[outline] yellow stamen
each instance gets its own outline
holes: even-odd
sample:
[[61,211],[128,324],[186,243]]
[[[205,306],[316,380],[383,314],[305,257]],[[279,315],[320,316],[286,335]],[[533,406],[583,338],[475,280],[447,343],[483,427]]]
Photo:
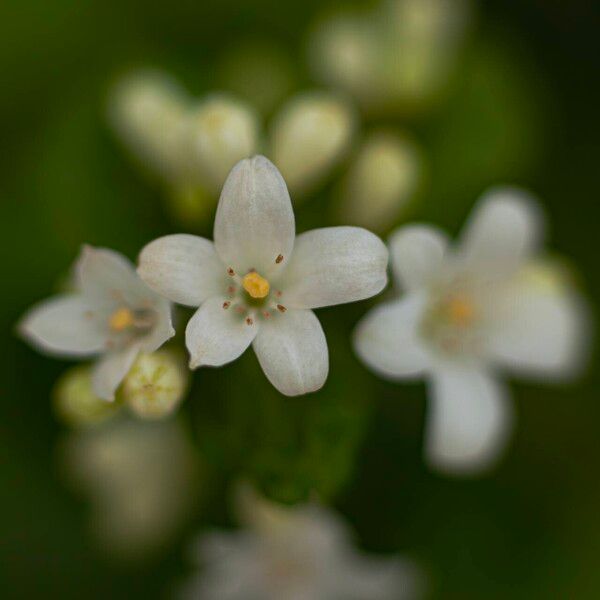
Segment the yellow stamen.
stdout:
[[269,294],[270,288],[270,283],[256,272],[252,271],[245,275],[242,281],[242,285],[246,291],[252,298],[259,299],[265,298]]
[[129,327],[134,324],[135,318],[133,313],[130,309],[125,307],[121,307],[113,312],[109,319],[109,325],[112,330],[117,332],[121,332]]
[[448,302],[447,311],[449,318],[454,325],[461,326],[467,326],[472,323],[476,315],[476,311],[474,305],[468,298],[458,296],[453,298]]

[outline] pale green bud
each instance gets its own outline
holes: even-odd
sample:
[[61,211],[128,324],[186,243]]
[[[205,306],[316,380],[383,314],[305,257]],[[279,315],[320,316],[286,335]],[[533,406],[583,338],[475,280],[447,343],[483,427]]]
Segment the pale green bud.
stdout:
[[189,381],[189,372],[186,366],[184,357],[180,353],[166,349],[162,349],[150,354],[141,354],[136,361],[122,383],[120,394],[123,400],[135,414],[144,419],[161,419],[173,413],[181,402],[187,390]]
[[201,181],[218,194],[227,176],[234,165],[241,160],[257,153],[259,140],[259,119],[255,111],[247,104],[224,95],[215,95],[205,100],[190,113],[186,120],[186,150],[189,154],[189,164],[190,170],[199,174]]
[[332,168],[337,165],[350,149],[356,123],[354,110],[348,104],[332,94],[322,93],[305,93],[294,98],[285,105],[276,117],[271,130],[271,144],[273,161],[279,169],[292,193],[301,195],[309,192],[331,173]]
[[72,426],[86,426],[93,425],[103,422],[112,417],[122,408],[118,402],[111,402],[98,398],[92,390],[91,367],[84,365],[80,365],[67,370],[56,383],[53,393],[53,401],[56,414],[65,423]]
[[114,87],[109,104],[109,117],[112,125],[118,135],[134,156],[152,174],[158,173],[164,181],[172,182],[180,179],[185,168],[182,153],[182,125],[189,106],[189,100],[183,89],[173,80],[162,72],[146,71],[124,78]]
[[402,212],[413,197],[421,181],[423,168],[421,154],[415,143],[406,137],[383,131],[379,131],[372,134],[366,139],[352,163],[341,185],[339,207],[340,219],[347,223],[358,225],[376,231],[386,230]]

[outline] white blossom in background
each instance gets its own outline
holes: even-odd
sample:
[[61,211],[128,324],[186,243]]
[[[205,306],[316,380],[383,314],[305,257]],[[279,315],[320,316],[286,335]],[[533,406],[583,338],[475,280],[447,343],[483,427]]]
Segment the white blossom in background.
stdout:
[[363,142],[356,157],[354,157],[340,187],[337,211],[340,218],[352,224],[359,225],[375,231],[381,231],[389,228],[391,223],[405,210],[414,196],[423,175],[422,160],[420,150],[415,143],[406,136],[382,130],[371,133]]
[[178,596],[183,600],[405,600],[420,597],[421,580],[417,569],[409,562],[398,557],[378,558],[358,553],[353,547],[353,539],[349,528],[337,514],[315,503],[287,507],[276,505],[247,491],[241,502],[241,521],[244,528],[235,532],[213,532],[200,537],[193,551],[193,558],[199,570],[187,583]]
[[199,100],[193,98],[168,76],[160,72],[146,71],[124,78],[114,87],[109,104],[109,120],[115,132],[128,149],[142,164],[148,173],[155,176],[166,188],[174,210],[183,218],[203,218],[214,203],[229,171],[241,159],[252,155],[258,150],[260,125],[257,112],[246,103],[226,94],[213,94]]
[[147,284],[159,293],[179,304],[200,307],[187,324],[186,344],[191,356],[190,367],[220,366],[235,360],[252,344],[261,366],[270,382],[284,395],[298,395],[317,390],[324,384],[328,373],[328,348],[322,328],[312,309],[364,299],[376,294],[386,286],[388,250],[378,237],[363,229],[352,227],[323,228],[306,232],[296,237],[294,215],[286,185],[277,168],[265,157],[259,156],[239,162],[227,179],[220,198],[214,226],[214,243],[200,237],[184,234],[164,236],[148,244],[140,253],[138,273]]
[[150,422],[124,418],[119,418],[93,428],[69,432],[58,447],[58,458],[63,475],[76,492],[87,498],[90,503],[89,527],[94,540],[114,559],[137,559],[162,550],[181,529],[193,511],[197,500],[199,468],[194,448],[180,423],[174,420]]
[[131,367],[140,352],[153,352],[176,333],[171,324],[171,307],[169,301],[155,293],[138,276],[133,265],[123,256],[111,250],[85,246],[75,266],[75,292],[56,296],[37,304],[24,316],[19,325],[20,333],[42,352],[64,357],[81,358],[98,357],[92,373],[93,392],[104,400],[113,400],[117,388]]
[[318,80],[350,93],[367,111],[419,111],[428,106],[445,86],[458,59],[470,20],[470,0],[384,0],[366,10],[343,10],[325,15],[315,26],[308,40],[309,64]]
[[305,92],[292,98],[276,114],[270,132],[270,145],[273,162],[281,172],[292,194],[296,200],[314,189],[349,152],[356,125],[356,117],[352,106],[334,94],[323,92]]
[[513,425],[512,404],[501,379],[506,371],[547,381],[573,375],[583,364],[587,326],[585,305],[576,292],[562,280],[559,273],[539,258],[541,216],[532,200],[524,192],[511,188],[497,188],[482,197],[455,250],[451,248],[445,235],[432,226],[412,225],[400,228],[390,239],[393,272],[404,294],[401,298],[376,306],[358,326],[355,333],[355,348],[362,360],[383,377],[395,380],[425,378],[429,384],[430,400],[425,431],[425,453],[427,461],[438,470],[450,472],[478,472],[493,464],[505,446]]

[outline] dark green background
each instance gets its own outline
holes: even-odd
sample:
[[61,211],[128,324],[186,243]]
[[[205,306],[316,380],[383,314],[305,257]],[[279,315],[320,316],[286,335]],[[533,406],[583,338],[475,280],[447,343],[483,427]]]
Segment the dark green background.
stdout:
[[[320,311],[332,354],[331,377],[322,393],[291,401],[275,394],[265,382],[252,355],[220,371],[201,371],[183,411],[210,471],[196,516],[167,554],[141,564],[122,566],[98,555],[85,532],[86,502],[65,489],[56,470],[54,447],[62,429],[52,413],[48,394],[66,364],[42,357],[13,337],[14,323],[31,303],[50,294],[83,242],[113,247],[133,258],[144,242],[182,227],[170,222],[158,194],[139,177],[104,125],[105,93],[114,75],[128,66],[147,63],[169,67],[195,94],[213,88],[217,79],[215,61],[225,49],[247,37],[275,40],[297,65],[299,89],[311,84],[302,61],[303,32],[324,3],[313,0],[233,0],[186,2],[4,0],[0,9],[0,122],[2,126],[0,177],[2,268],[0,372],[0,597],[121,598],[161,596],[171,580],[186,574],[182,548],[197,527],[228,522],[223,490],[232,473],[250,474],[269,495],[292,501],[314,486],[348,516],[366,550],[387,552],[402,551],[419,561],[430,575],[433,598],[600,598],[600,511],[598,370],[596,362],[581,383],[567,388],[513,384],[519,425],[504,462],[491,474],[476,480],[449,480],[426,471],[420,453],[426,394],[422,385],[386,385],[364,370],[348,350],[347,337],[369,303]],[[413,130],[429,158],[430,180],[414,218],[430,218],[456,232],[477,195],[489,184],[505,181],[528,186],[544,200],[550,214],[552,247],[571,256],[595,308],[600,284],[598,265],[598,124],[600,51],[593,0],[500,0],[481,4],[479,21],[447,101],[429,116],[414,123],[389,118],[383,123]],[[323,223],[321,207],[328,197],[325,189],[298,211],[299,230]]]

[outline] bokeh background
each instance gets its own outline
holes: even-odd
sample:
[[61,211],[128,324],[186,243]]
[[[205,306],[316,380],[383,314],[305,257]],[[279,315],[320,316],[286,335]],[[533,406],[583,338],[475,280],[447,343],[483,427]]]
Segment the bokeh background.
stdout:
[[[251,353],[222,371],[200,371],[179,415],[198,459],[198,483],[190,513],[162,550],[126,562],[95,544],[89,530],[89,499],[67,484],[61,459],[66,429],[53,414],[50,389],[69,363],[43,358],[16,338],[13,325],[28,306],[54,291],[83,242],[115,248],[133,258],[144,244],[159,235],[184,229],[166,209],[160,191],[139,176],[106,124],[106,96],[115,76],[130,67],[150,65],[168,69],[194,94],[236,87],[226,75],[227,59],[241,44],[259,42],[288,68],[287,93],[319,87],[306,64],[307,33],[322,10],[369,4],[302,0],[221,0],[156,2],[97,0],[5,0],[0,9],[0,121],[2,128],[0,175],[2,268],[0,372],[1,419],[0,500],[0,597],[5,598],[159,598],[189,571],[184,552],[192,534],[207,525],[230,526],[227,487],[240,473],[252,479],[269,496],[284,503],[304,499],[312,489],[341,510],[356,530],[360,546],[372,552],[407,554],[426,570],[432,598],[600,598],[599,368],[595,358],[583,379],[575,385],[548,387],[512,383],[519,424],[506,456],[490,474],[474,479],[453,479],[432,473],[422,463],[421,442],[426,402],[423,384],[393,385],[376,380],[352,355],[347,338],[370,302],[319,311],[330,345],[331,375],[323,392],[298,399],[283,398],[270,388]],[[432,220],[455,233],[477,197],[488,185],[505,182],[527,186],[545,202],[551,224],[551,246],[570,258],[595,309],[600,292],[598,263],[599,55],[597,7],[592,0],[491,0],[479,3],[455,72],[443,98],[425,113],[363,114],[362,125],[410,132],[422,147],[428,175],[409,218]],[[336,223],[329,210],[333,182],[310,196],[297,211],[298,230]],[[195,230],[210,236],[210,225]]]

